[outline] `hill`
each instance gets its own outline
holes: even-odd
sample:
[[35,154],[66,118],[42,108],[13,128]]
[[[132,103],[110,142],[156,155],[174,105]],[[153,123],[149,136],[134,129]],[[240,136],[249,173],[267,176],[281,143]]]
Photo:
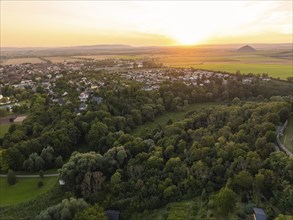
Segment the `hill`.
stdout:
[[238,49],[237,48],[237,52],[255,52],[256,50],[252,47],[248,45],[242,47]]

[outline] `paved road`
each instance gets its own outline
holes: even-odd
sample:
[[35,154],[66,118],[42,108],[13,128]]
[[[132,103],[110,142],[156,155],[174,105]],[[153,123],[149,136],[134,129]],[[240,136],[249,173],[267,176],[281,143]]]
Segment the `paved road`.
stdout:
[[[41,176],[38,174],[34,174],[36,175],[16,175],[17,178],[37,178]],[[52,177],[59,176],[59,174],[57,173],[53,174],[44,174],[44,177]],[[0,174],[0,177],[7,177],[7,175],[5,174]]]

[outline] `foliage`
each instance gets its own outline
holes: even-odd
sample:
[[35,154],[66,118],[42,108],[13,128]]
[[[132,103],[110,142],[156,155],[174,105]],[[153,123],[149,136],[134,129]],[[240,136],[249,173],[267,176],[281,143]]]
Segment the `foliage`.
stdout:
[[10,169],[9,169],[7,173],[7,181],[9,185],[14,185],[16,182],[16,176],[14,172]]
[[104,210],[97,204],[96,205],[90,206],[82,211],[77,213],[74,218],[74,220],[106,220],[108,219],[105,214]]
[[88,205],[83,199],[79,199],[71,198],[70,199],[66,199],[62,200],[62,202],[56,205],[50,207],[43,211],[38,215],[37,215],[35,219],[38,220],[52,219],[53,220],[69,220],[74,218],[76,213],[77,213],[88,207]]
[[229,212],[233,212],[236,206],[236,201],[237,197],[236,193],[232,190],[226,187],[224,187],[216,194],[214,199],[215,201],[215,205],[218,211],[219,212],[223,214],[226,217]]

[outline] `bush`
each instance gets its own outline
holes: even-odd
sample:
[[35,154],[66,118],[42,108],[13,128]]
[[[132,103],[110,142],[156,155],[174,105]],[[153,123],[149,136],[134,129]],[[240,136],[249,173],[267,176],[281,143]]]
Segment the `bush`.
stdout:
[[38,186],[39,188],[43,186],[44,185],[43,181],[39,180],[41,181],[38,181]]
[[10,169],[9,168],[7,175],[7,181],[9,185],[14,185],[16,182],[16,176],[14,172]]

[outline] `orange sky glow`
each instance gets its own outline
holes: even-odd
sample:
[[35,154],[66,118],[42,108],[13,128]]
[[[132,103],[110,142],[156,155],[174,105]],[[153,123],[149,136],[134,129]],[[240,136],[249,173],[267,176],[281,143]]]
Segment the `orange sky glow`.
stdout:
[[15,1],[1,0],[1,47],[46,47],[105,44],[125,44],[137,46],[163,45],[161,46],[180,45],[215,44],[250,43],[292,43],[292,35],[293,5],[292,1],[165,1],[43,1]]

